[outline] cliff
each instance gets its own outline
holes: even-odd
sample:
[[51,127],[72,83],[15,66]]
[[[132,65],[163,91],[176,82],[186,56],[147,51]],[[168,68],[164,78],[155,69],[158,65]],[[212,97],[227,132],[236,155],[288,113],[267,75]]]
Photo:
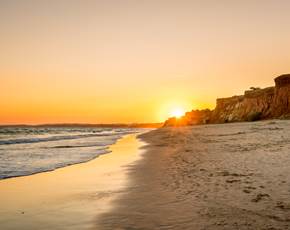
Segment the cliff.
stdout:
[[216,108],[212,112],[211,119],[211,123],[219,123],[241,121],[250,121],[263,119],[282,118],[286,118],[290,116],[290,74],[286,74],[275,78],[275,87],[269,87],[264,89],[260,89],[254,88],[253,90],[245,91],[245,94],[241,96],[235,96],[230,98],[218,99],[217,100]]
[[189,125],[209,123],[220,123],[246,121],[252,121],[264,119],[285,118],[290,118],[290,74],[286,74],[275,78],[275,86],[262,89],[258,88],[252,88],[249,90],[245,91],[244,95],[235,96],[227,98],[219,98],[216,102],[216,107],[213,111],[208,110],[194,111],[186,113],[181,119],[171,118],[166,121],[164,125],[167,126],[172,126]]
[[288,75],[282,75],[276,78],[275,81],[275,92],[273,101],[273,105],[271,107],[271,115],[274,117],[289,118],[290,114],[290,74],[286,74]]
[[261,119],[265,119],[271,117],[271,106],[275,93],[275,88],[273,87],[262,89],[256,89],[249,91],[245,91],[245,94],[241,96],[236,96],[229,98],[217,99],[217,103],[215,108],[212,113],[211,120],[212,123],[220,123],[242,121],[249,121]]

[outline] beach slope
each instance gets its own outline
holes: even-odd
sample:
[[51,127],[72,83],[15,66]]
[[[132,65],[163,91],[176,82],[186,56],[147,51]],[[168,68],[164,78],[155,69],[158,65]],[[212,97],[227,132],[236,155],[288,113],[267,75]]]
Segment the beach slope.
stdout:
[[115,208],[110,212],[105,214],[99,219],[97,229],[213,229],[290,229],[290,121],[265,121],[249,123],[239,123],[173,128],[163,128],[141,135],[141,139],[148,143],[143,157],[130,171],[131,184],[128,189],[115,203]]

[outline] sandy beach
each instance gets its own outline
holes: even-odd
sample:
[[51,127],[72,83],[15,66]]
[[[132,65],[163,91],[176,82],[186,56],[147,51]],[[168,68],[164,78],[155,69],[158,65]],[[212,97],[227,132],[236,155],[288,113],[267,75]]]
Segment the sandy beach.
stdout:
[[70,166],[50,172],[15,178],[0,180],[1,195],[0,200],[0,229],[10,230],[23,229],[88,229],[92,230],[107,229],[194,229],[198,230],[235,229],[252,229],[283,230],[290,229],[290,126],[290,121],[274,120],[248,123],[238,123],[157,129],[140,135],[135,134],[126,136],[110,147],[111,153],[103,155],[89,162]]
[[0,230],[290,230],[290,4],[290,0],[121,0],[0,0],[0,189]]
[[108,212],[112,207],[112,201],[118,197],[126,187],[128,182],[128,167],[140,158],[141,150],[139,149],[144,143],[136,139],[136,134],[132,134],[124,137],[115,144],[110,147],[111,153],[105,154],[93,160],[88,162],[70,166],[52,171],[28,176],[6,179],[0,181],[0,189],[1,193],[0,200],[0,230],[31,230],[35,229],[39,230],[88,229],[94,229],[96,220],[101,213]]
[[197,230],[206,229],[272,229],[290,229],[290,121],[274,120],[248,123],[239,123],[158,129],[139,136],[142,140],[148,143],[142,160],[131,167],[129,175],[130,183],[125,192],[113,202],[115,208],[104,214],[98,219],[96,229],[193,229]]

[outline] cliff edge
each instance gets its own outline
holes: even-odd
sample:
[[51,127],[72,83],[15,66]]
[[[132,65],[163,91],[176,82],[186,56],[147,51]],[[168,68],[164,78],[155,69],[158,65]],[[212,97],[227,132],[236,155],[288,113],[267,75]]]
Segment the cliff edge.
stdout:
[[290,118],[290,74],[285,74],[275,78],[275,86],[262,89],[253,87],[249,90],[245,91],[244,95],[235,96],[227,98],[218,98],[216,102],[216,107],[213,111],[207,110],[194,110],[185,114],[186,115],[178,119],[176,118],[169,118],[164,124],[164,126],[174,126],[189,125],[211,123],[242,122],[240,121],[252,121],[266,119],[281,119]]

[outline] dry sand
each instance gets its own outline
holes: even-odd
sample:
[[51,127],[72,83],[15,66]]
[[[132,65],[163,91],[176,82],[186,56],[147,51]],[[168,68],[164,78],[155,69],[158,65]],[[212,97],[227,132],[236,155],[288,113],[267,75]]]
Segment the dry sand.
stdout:
[[264,121],[251,123],[239,123],[176,128],[163,128],[141,135],[141,139],[148,143],[142,160],[130,168],[130,185],[126,191],[115,203],[115,208],[98,219],[96,229],[191,229],[195,230],[204,229],[266,229],[270,230],[279,229],[290,229],[290,121]]

